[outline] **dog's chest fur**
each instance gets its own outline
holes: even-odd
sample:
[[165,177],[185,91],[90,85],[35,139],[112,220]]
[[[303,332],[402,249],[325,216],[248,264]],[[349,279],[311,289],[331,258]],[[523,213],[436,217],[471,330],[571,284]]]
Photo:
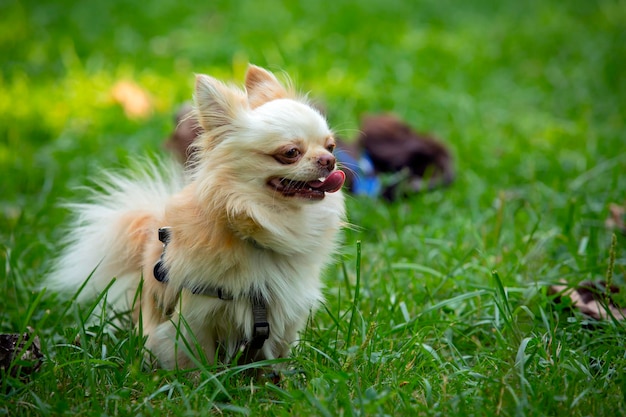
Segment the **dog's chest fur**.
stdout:
[[[153,329],[158,341],[159,327],[171,319],[172,312],[180,310],[192,329],[202,340],[202,344],[226,345],[226,358],[233,357],[242,340],[250,340],[253,332],[251,295],[261,296],[266,306],[271,335],[265,344],[263,357],[279,357],[287,355],[289,343],[297,339],[297,331],[303,327],[310,313],[322,299],[320,274],[335,249],[334,236],[340,226],[343,204],[343,198],[338,194],[319,204],[284,210],[258,208],[256,213],[229,213],[226,208],[215,205],[209,209],[198,202],[193,187],[189,187],[174,199],[166,211],[163,225],[171,226],[171,239],[165,249],[164,262],[168,272],[168,284],[156,282],[148,268],[144,272],[152,281],[145,283],[146,299],[156,301],[144,304],[144,308],[151,305],[153,314],[144,314],[144,328]],[[193,294],[187,289],[204,286],[219,288],[232,295],[233,300],[224,300],[199,294]],[[148,244],[147,250],[155,260],[160,248],[152,239]]]

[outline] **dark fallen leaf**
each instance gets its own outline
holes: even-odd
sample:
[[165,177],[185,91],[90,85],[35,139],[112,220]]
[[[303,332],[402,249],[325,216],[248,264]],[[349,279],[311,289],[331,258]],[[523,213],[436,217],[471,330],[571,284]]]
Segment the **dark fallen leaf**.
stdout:
[[32,334],[28,332],[21,334],[0,334],[0,367],[4,373],[8,372],[13,377],[24,377],[38,370],[41,365],[43,355],[41,355],[39,337],[30,335]]

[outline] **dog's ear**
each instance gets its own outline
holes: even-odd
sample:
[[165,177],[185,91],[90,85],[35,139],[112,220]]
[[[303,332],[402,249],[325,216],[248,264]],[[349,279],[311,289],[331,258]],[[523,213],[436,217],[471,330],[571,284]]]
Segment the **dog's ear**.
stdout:
[[255,108],[265,103],[276,99],[289,97],[290,93],[282,86],[274,75],[268,71],[260,67],[251,64],[248,68],[245,79],[245,85],[248,97],[248,101],[251,108]]
[[195,99],[196,115],[200,125],[206,132],[212,132],[217,135],[225,129],[227,130],[239,113],[249,107],[248,106],[245,95],[242,91],[228,86],[209,76],[200,74],[196,76],[195,91]]

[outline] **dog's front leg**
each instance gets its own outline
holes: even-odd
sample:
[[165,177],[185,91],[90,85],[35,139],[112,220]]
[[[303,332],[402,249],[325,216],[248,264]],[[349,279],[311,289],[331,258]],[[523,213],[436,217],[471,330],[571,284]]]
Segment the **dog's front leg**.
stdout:
[[154,355],[157,359],[161,367],[168,369],[181,368],[190,368],[195,367],[196,363],[192,358],[197,358],[198,361],[211,364],[214,363],[216,351],[216,344],[214,334],[206,329],[194,328],[193,323],[186,321],[184,317],[177,311],[170,320],[159,325],[147,336],[146,346]]

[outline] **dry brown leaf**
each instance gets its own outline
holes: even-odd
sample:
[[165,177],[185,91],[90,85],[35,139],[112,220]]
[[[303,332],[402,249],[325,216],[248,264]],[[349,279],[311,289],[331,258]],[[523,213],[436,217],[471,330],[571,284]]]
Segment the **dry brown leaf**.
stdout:
[[131,119],[138,119],[147,117],[152,112],[152,103],[149,94],[138,85],[136,83],[129,81],[119,81],[112,87],[112,96],[115,101],[122,106],[127,117]]
[[614,230],[618,230],[622,234],[626,235],[626,226],[625,222],[626,216],[626,207],[613,203],[609,204],[609,217],[605,220],[605,224],[607,228]]
[[613,302],[611,295],[619,293],[619,288],[613,285],[607,289],[605,281],[600,281],[596,283],[589,281],[584,281],[574,288],[570,287],[564,281],[562,285],[552,285],[549,291],[553,294],[557,294],[561,297],[568,297],[572,303],[572,307],[597,320],[610,320],[612,315],[616,320],[622,320],[626,319],[626,309],[621,308]]

